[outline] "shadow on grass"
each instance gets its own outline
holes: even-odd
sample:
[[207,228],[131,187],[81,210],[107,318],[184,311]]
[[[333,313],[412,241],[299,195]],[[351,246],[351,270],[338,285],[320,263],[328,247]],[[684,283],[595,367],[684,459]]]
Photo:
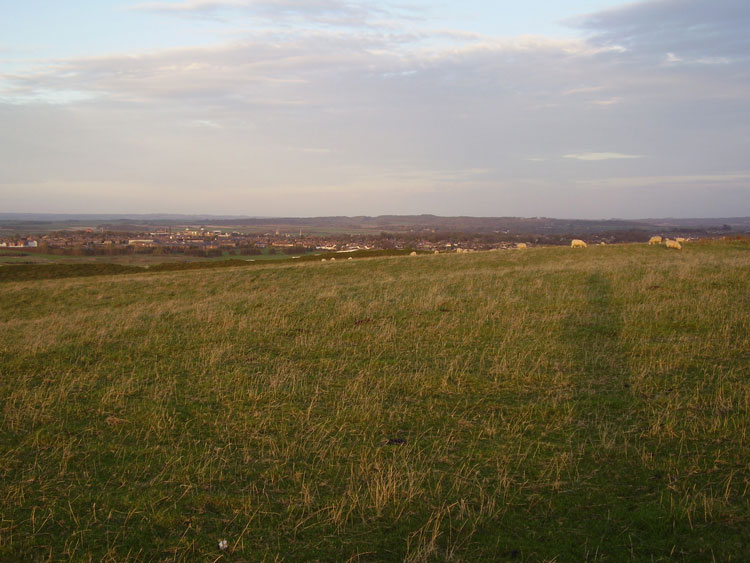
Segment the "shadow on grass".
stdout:
[[577,460],[574,476],[564,483],[552,502],[548,520],[566,529],[567,553],[587,559],[596,559],[604,553],[616,556],[618,560],[637,560],[667,558],[678,542],[678,534],[668,509],[661,504],[660,497],[664,487],[661,476],[654,468],[641,441],[643,433],[640,399],[631,393],[628,352],[622,340],[623,317],[610,282],[605,275],[597,273],[588,276],[584,282],[585,299],[582,306],[571,312],[564,321],[560,335],[570,353],[575,427],[569,446]]
[[579,376],[595,389],[615,385],[619,392],[629,377],[627,362],[619,341],[622,330],[622,315],[613,298],[611,283],[601,274],[593,274],[588,277],[585,284],[585,305],[578,310],[574,311],[565,319],[562,336],[572,354]]

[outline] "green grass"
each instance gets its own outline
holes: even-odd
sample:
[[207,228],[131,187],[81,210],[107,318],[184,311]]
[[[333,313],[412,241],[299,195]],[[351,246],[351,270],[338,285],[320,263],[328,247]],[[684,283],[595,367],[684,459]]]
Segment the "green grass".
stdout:
[[49,263],[19,263],[0,268],[0,282],[24,281],[105,275],[129,274],[149,272],[154,272],[243,267],[262,264],[263,262],[284,260],[317,261],[337,259],[342,260],[350,258],[366,258],[409,255],[410,250],[389,249],[391,250],[362,250],[344,253],[331,252],[307,253],[303,255],[293,256],[266,253],[249,258],[245,256],[234,256],[227,253],[220,257],[212,258],[186,259],[163,262],[140,260],[112,263],[101,260],[80,261],[75,259]]
[[35,252],[11,251],[5,251],[0,254],[0,265],[7,264],[22,264],[45,263],[58,259],[61,257],[48,254],[43,254]]
[[[328,262],[258,264],[251,268],[223,268],[0,283],[0,405],[0,560],[446,561],[744,561],[750,552],[749,448],[750,372],[750,246],[737,243],[710,243],[675,252],[644,245],[546,249]],[[216,544],[224,537],[230,545],[224,552]]]
[[148,266],[157,265],[165,263],[204,262],[227,260],[271,260],[288,259],[292,257],[283,253],[269,254],[267,249],[263,249],[262,255],[231,255],[225,250],[220,257],[209,258],[182,254],[130,254],[109,256],[105,255],[97,256],[75,256],[48,254],[43,254],[35,252],[19,253],[8,251],[0,255],[0,265],[7,264],[50,264],[54,263],[65,264],[119,264],[123,265]]

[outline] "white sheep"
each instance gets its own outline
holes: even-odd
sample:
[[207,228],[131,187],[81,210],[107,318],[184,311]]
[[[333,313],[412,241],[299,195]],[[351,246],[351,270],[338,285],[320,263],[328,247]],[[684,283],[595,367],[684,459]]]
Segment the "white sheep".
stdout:
[[683,249],[682,248],[681,243],[675,240],[668,239],[665,241],[666,247],[667,248],[671,248],[679,250]]
[[527,249],[528,247],[526,243],[517,243],[516,246],[517,249]]
[[662,237],[657,235],[658,236],[653,236],[649,239],[648,243],[649,245],[660,244],[662,243]]
[[686,242],[687,239],[683,237],[676,237],[675,241],[676,240],[679,244],[680,243]]
[[579,239],[573,239],[571,242],[571,248],[586,248],[588,244],[584,241]]
[[410,254],[410,256],[417,256],[417,252],[416,251],[412,251]]

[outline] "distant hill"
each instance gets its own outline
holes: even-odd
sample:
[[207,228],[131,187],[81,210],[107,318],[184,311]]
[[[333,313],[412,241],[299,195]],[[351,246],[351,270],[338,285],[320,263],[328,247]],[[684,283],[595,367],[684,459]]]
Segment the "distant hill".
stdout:
[[632,220],[616,219],[588,220],[539,217],[475,217],[465,216],[447,217],[432,215],[332,216],[328,217],[268,217],[155,214],[29,214],[1,213],[0,228],[4,231],[41,231],[68,228],[103,227],[112,230],[147,230],[156,226],[200,225],[222,227],[263,227],[288,230],[333,229],[339,232],[408,232],[431,231],[474,233],[543,234],[577,233],[582,234],[623,231],[658,231],[723,230],[737,232],[750,232],[750,217],[710,218],[656,218]]

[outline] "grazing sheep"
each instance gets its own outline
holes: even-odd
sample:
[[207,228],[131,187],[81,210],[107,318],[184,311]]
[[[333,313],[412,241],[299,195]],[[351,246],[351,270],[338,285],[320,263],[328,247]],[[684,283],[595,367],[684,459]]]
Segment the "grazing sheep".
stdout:
[[333,257],[329,259],[331,260],[329,261],[333,261],[337,260]]
[[588,244],[584,241],[579,239],[573,239],[571,242],[571,248],[586,248]]
[[606,245],[606,242],[603,241],[598,244],[602,245]]
[[328,260],[324,258],[320,260],[322,261],[320,262],[325,262]]
[[662,243],[662,237],[660,236],[653,236],[649,239],[648,243],[649,245],[660,244]]
[[410,256],[417,256],[417,252],[416,251],[412,251],[410,254]]
[[517,243],[516,246],[517,249],[527,249],[528,247],[526,243]]
[[676,240],[679,243],[686,242],[687,239],[683,237],[676,237],[675,241]]
[[440,251],[436,250],[435,249],[434,254],[439,254],[439,252]]
[[682,248],[681,244],[678,241],[674,240],[669,239],[665,240],[666,248],[672,248],[674,249],[681,250]]
[[353,258],[352,257],[348,257],[348,260],[353,260]]

